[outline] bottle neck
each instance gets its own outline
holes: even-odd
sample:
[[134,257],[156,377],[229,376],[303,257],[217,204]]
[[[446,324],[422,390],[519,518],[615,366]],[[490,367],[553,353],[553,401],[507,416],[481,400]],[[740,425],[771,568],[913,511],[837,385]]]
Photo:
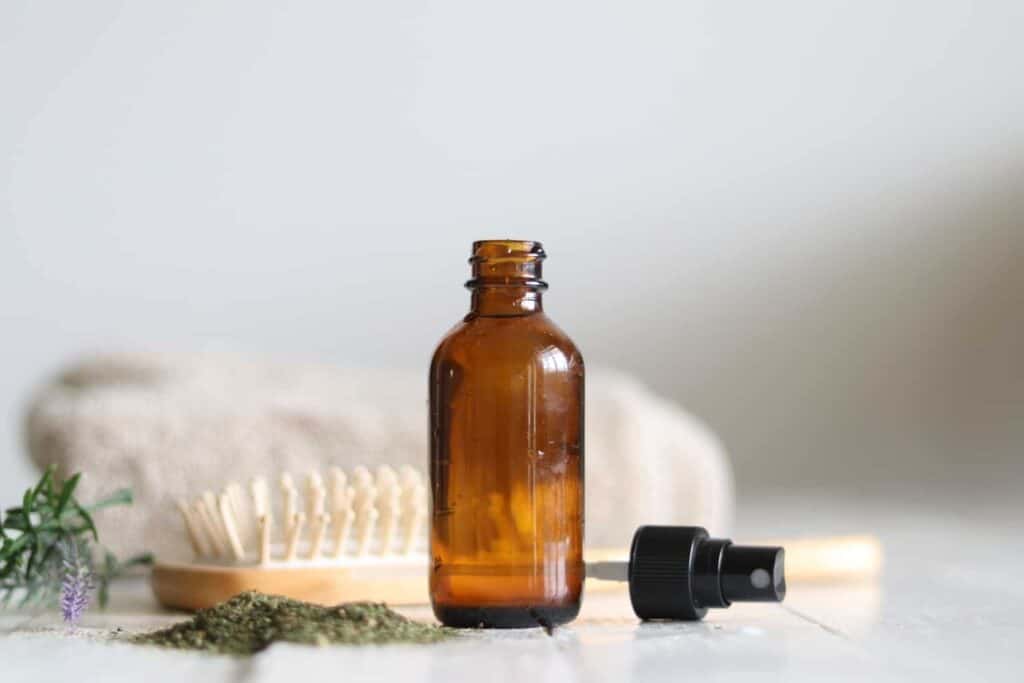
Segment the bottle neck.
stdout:
[[507,286],[477,286],[472,290],[470,314],[474,316],[506,317],[527,315],[543,311],[542,292],[531,287],[505,285]]
[[465,284],[472,292],[470,316],[512,317],[537,313],[543,311],[541,294],[548,286],[542,279],[541,264],[545,257],[542,245],[538,242],[518,240],[487,240],[474,242],[471,260],[473,278]]

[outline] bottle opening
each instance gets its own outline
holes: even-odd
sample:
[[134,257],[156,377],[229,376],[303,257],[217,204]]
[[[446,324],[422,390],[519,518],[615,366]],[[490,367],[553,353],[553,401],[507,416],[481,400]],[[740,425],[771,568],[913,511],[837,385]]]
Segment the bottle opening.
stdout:
[[489,287],[527,287],[539,290],[547,289],[547,284],[542,279],[542,262],[546,257],[542,244],[536,241],[526,240],[502,239],[498,240],[481,240],[473,243],[472,252],[469,262],[472,267],[472,279],[465,284],[468,288]]

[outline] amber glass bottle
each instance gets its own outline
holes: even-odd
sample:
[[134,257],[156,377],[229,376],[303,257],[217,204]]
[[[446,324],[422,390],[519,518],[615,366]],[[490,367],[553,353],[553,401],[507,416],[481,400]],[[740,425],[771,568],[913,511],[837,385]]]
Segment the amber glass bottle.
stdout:
[[573,343],[543,312],[541,264],[546,255],[538,241],[490,240],[473,243],[470,313],[439,344],[430,367],[430,468],[432,499],[430,594],[436,617],[447,626],[521,627],[564,623],[574,618],[579,610],[584,574],[582,551],[584,520],[584,361]]

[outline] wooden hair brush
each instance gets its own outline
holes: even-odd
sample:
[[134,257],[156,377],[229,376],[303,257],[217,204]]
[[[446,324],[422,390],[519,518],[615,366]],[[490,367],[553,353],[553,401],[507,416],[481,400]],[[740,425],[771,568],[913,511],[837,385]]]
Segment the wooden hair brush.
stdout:
[[301,497],[290,474],[282,474],[277,482],[280,495],[275,501],[266,478],[254,478],[246,491],[239,483],[229,483],[218,495],[209,490],[193,501],[178,500],[178,507],[195,557],[191,563],[156,563],[151,577],[152,586],[158,600],[167,607],[194,609],[210,606],[248,589],[327,604],[356,600],[382,601],[397,604],[422,602],[426,596],[425,579],[428,560],[425,553],[426,491],[422,475],[410,467],[393,468],[383,465],[373,475],[365,467],[357,467],[348,475],[338,467],[328,469],[326,483],[317,472],[309,474]]
[[[254,478],[247,487],[231,482],[218,494],[208,490],[192,501],[179,500],[177,504],[194,557],[192,562],[177,563],[157,562],[150,578],[157,600],[166,607],[191,610],[209,607],[248,589],[324,604],[358,601],[386,602],[392,604],[428,604],[428,558],[426,547],[427,494],[423,475],[410,467],[381,466],[373,473],[361,466],[348,473],[336,467],[328,468],[326,480],[316,471],[306,477],[301,495],[291,475],[282,473],[277,482],[278,496],[271,496],[271,488],[266,478]],[[786,547],[786,575],[790,582],[856,580],[877,576],[881,566],[881,545],[873,536],[850,536],[818,539],[776,540],[769,543]],[[588,591],[621,589],[604,571],[629,556],[629,549],[586,549]]]

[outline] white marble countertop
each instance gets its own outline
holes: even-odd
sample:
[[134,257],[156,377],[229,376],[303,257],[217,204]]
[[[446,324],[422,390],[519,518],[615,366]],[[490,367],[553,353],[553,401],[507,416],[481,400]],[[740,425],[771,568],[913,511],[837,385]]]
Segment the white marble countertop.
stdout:
[[[437,645],[315,648],[278,644],[250,660],[138,647],[117,642],[111,630],[133,631],[165,625],[184,616],[160,611],[141,582],[121,584],[107,613],[91,612],[75,634],[69,634],[52,614],[0,613],[0,681],[215,681],[266,681],[296,679],[311,681],[549,681],[608,680],[677,681],[706,675],[715,681],[761,677],[790,680],[1020,680],[1024,659],[1024,558],[1022,506],[1010,500],[935,504],[792,498],[762,501],[741,509],[739,540],[804,531],[814,534],[872,532],[883,538],[887,565],[881,581],[850,585],[792,585],[784,605],[742,604],[711,612],[705,623],[641,624],[632,616],[626,594],[595,594],[586,600],[579,620],[548,635],[542,629],[468,632],[463,638]],[[431,619],[428,607],[402,609],[413,618]]]

